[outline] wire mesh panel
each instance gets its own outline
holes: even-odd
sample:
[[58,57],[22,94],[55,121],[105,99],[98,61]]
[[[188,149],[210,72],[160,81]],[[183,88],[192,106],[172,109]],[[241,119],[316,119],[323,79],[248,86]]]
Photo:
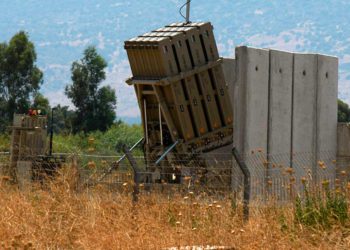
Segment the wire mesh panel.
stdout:
[[[139,180],[143,187],[147,187],[147,191],[158,190],[166,190],[170,187],[176,186],[179,191],[183,189],[201,191],[209,193],[240,193],[243,189],[243,174],[238,164],[233,158],[231,154],[212,154],[208,153],[203,155],[192,155],[188,154],[174,155],[172,157],[178,160],[173,162],[170,158],[164,160],[155,168],[151,170],[145,168],[145,164],[142,157],[136,158],[140,176],[144,176]],[[306,164],[312,156],[312,153],[303,153],[298,154],[299,163],[294,166],[280,164],[280,162],[286,162],[286,155],[281,154],[277,155],[270,155],[268,160],[262,152],[257,151],[245,157],[245,163],[249,169],[250,173],[250,188],[251,200],[260,201],[276,200],[277,201],[287,201],[296,197],[296,195],[301,195],[306,184],[320,186],[326,181],[332,186],[335,180],[336,172],[335,161],[328,157],[334,154],[327,152],[322,153],[322,157],[333,164],[327,166],[321,161],[317,161],[314,165],[310,166]],[[117,183],[122,184],[133,180],[133,174],[132,169],[129,163],[125,161],[118,170],[114,172],[105,179],[102,183]],[[104,169],[100,169],[94,171],[95,181]],[[317,181],[313,178],[315,170]]]
[[[77,155],[71,155],[62,167],[76,168],[77,187],[86,188],[102,186],[117,192],[131,192],[136,185],[140,194],[155,193],[162,193],[170,197],[176,193],[189,192],[212,195],[219,197],[233,194],[237,197],[241,197],[244,185],[243,174],[239,165],[230,153],[203,154],[182,154],[169,156],[158,165],[151,169],[147,169],[144,157],[139,156],[135,158],[136,171],[126,158],[117,165],[113,166],[121,156]],[[279,162],[285,162],[285,155],[281,154],[266,157],[264,153],[257,151],[245,156],[245,163],[250,173],[250,197],[252,201],[264,202],[273,200],[283,202],[295,199],[297,195],[302,195],[306,186],[320,187],[325,184],[332,188],[337,185],[336,173],[338,168],[338,178],[347,182],[347,171],[342,169],[348,168],[348,160],[341,160],[337,162],[331,158],[332,152],[321,153],[323,161],[317,161],[311,167],[308,163],[313,153],[302,153],[296,154],[299,163],[290,167]],[[34,178],[38,176],[31,170],[30,175],[33,179],[42,181],[46,178]],[[2,165],[6,164],[7,155],[3,155]],[[137,172],[138,178],[134,179]],[[60,168],[54,171],[60,172]],[[58,174],[52,174],[53,178]],[[22,175],[30,176],[21,172]],[[110,167],[114,166],[111,172]]]
[[10,159],[10,155],[9,152],[1,152],[0,155],[0,177],[1,175],[4,176],[10,176],[8,172],[9,172]]
[[[302,195],[306,184],[318,188],[325,184],[333,189],[336,178],[336,172],[337,168],[335,159],[333,159],[334,152],[323,152],[319,154],[321,160],[317,160],[313,153],[293,153],[293,164],[286,165],[287,159],[287,154],[269,155],[266,157],[264,153],[258,151],[244,157],[245,162],[250,172],[250,178],[251,184],[250,191],[252,200],[262,201],[271,200],[284,201],[295,198],[298,195]],[[235,176],[231,179],[234,181],[233,186],[235,191],[241,190],[243,185],[243,174],[234,167],[235,161],[233,164],[233,172]],[[310,164],[311,158],[314,163]]]
[[347,179],[345,180],[350,180],[349,176],[350,170],[350,157],[344,156],[342,157],[338,157],[337,160],[336,165],[337,173],[337,177],[341,177]]

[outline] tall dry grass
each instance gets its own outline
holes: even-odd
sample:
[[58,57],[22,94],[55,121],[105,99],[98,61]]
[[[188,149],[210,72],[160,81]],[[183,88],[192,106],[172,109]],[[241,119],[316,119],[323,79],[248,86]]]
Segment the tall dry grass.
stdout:
[[7,178],[3,177],[0,186],[0,249],[165,249],[169,247],[192,245],[215,245],[226,246],[238,249],[348,249],[350,245],[350,232],[347,225],[335,224],[330,228],[323,230],[305,226],[297,222],[294,217],[295,212],[293,206],[252,206],[251,215],[249,222],[243,222],[240,210],[233,207],[230,198],[214,201],[211,197],[201,198],[191,193],[184,195],[176,194],[170,199],[160,194],[141,195],[138,203],[132,203],[128,185],[119,192],[111,192],[100,186],[83,190],[76,190],[76,178],[72,178],[75,174],[69,170],[61,173],[55,180],[44,186],[38,186],[26,191],[20,191],[12,185],[7,184]]

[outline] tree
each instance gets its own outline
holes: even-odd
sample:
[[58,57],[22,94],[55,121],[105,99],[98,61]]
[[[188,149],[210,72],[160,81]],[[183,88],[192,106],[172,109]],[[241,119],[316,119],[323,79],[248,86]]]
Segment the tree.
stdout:
[[40,93],[37,93],[34,98],[34,99],[33,103],[32,108],[39,110],[41,110],[41,114],[44,115],[50,114],[49,113],[51,109],[49,104],[49,100]]
[[342,100],[338,99],[338,122],[350,122],[350,109],[347,103],[343,102]]
[[43,74],[39,68],[35,64],[37,57],[33,43],[29,41],[28,35],[22,31],[13,36],[9,43],[1,43],[0,46],[0,113],[2,125],[2,130],[12,119],[14,113],[26,113],[30,105],[30,99],[39,89],[43,81]]
[[53,124],[53,129],[55,133],[59,133],[68,134],[72,133],[73,129],[73,123],[75,116],[75,112],[71,110],[70,110],[68,106],[64,106],[58,105],[54,107],[53,108],[54,119]]
[[98,129],[104,131],[106,131],[114,122],[116,118],[115,108],[116,104],[116,98],[115,91],[108,86],[105,86],[98,90],[97,97],[97,104],[96,108],[97,112],[96,116],[98,123]]
[[115,111],[116,100],[115,93],[111,88],[107,87],[99,88],[99,86],[104,79],[105,81],[105,69],[107,65],[106,61],[98,54],[95,47],[91,46],[84,51],[84,55],[82,59],[73,63],[71,68],[72,76],[72,85],[67,86],[65,92],[77,109],[75,123],[74,121],[75,132],[81,130],[85,132],[96,130],[106,130],[111,125],[112,125],[115,118]]

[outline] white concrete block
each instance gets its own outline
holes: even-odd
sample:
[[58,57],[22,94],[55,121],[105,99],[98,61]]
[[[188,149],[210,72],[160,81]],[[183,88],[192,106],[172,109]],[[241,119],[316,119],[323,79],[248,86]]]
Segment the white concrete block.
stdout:
[[350,157],[350,125],[347,123],[338,123],[337,134],[337,155],[340,157]]
[[318,55],[317,96],[317,123],[316,146],[317,150],[316,159],[322,161],[326,164],[327,168],[325,169],[318,168],[318,180],[327,179],[330,177],[335,177],[335,170],[334,172],[337,146],[337,114],[338,108],[337,104],[338,92],[338,58],[329,56]]
[[269,110],[269,126],[268,149],[268,154],[272,156],[270,162],[283,165],[284,166],[290,166],[291,136],[292,114],[292,97],[293,75],[293,53],[271,50],[270,53],[270,77]]
[[[258,198],[265,195],[267,188],[266,182],[269,175],[273,178],[271,189],[275,191],[284,187],[286,179],[282,175],[283,170],[275,170],[276,166],[293,167],[297,181],[296,186],[296,191],[301,191],[301,177],[312,175],[313,180],[335,176],[335,169],[332,160],[336,158],[337,138],[337,100],[338,62],[337,58],[313,54],[295,54],[281,51],[256,49],[243,46],[236,48],[236,69],[233,100],[234,118],[234,145],[251,171],[252,181],[252,196]],[[317,160],[325,161],[326,165],[331,166],[324,171],[317,165]],[[266,160],[270,160],[267,169],[261,163]],[[286,195],[286,192],[277,191],[277,195]],[[258,148],[264,153],[257,153]]]
[[252,199],[264,197],[265,189],[265,182],[264,178],[266,170],[263,164],[266,160],[267,144],[268,118],[269,67],[269,50],[250,48],[244,46],[236,48],[236,82],[234,86],[234,100],[233,104],[234,114],[234,145],[249,169],[251,173],[251,179]]
[[337,142],[336,138],[337,136],[337,114],[338,108],[337,104],[338,92],[338,58],[328,56],[318,55],[318,69],[317,102],[317,146],[318,154],[324,152],[329,152],[334,154],[336,150]]
[[316,151],[316,99],[317,69],[317,55],[311,54],[294,54],[294,72],[293,95],[293,108],[292,141],[292,161],[293,161],[292,165],[296,172],[296,177],[299,181],[301,177],[306,175],[308,169],[314,169],[316,161],[315,157]]
[[250,48],[244,46],[236,48],[236,81],[234,93],[234,121],[234,143],[239,153],[244,157],[252,151],[260,149],[266,153],[267,149],[267,143],[268,109],[268,90],[269,76],[268,72],[269,66],[269,51],[261,49]]
[[268,139],[267,143],[268,161],[269,162],[267,174],[272,184],[268,185],[271,194],[278,199],[284,199],[287,195],[287,190],[283,187],[286,182],[285,177],[281,174],[284,168],[291,166],[291,153],[292,113],[292,98],[293,76],[293,54],[291,53],[274,50],[270,50],[270,64],[269,103],[269,122]]
[[338,123],[337,134],[337,169],[336,173],[338,174],[339,178],[344,178],[344,177],[341,173],[341,171],[346,171],[348,177],[349,179],[350,167],[350,125],[347,123]]

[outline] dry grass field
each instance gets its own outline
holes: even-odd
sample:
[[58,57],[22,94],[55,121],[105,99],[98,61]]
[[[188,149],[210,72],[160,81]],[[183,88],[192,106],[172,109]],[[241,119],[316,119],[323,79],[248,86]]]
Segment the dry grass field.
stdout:
[[240,205],[235,208],[229,198],[216,201],[211,198],[191,193],[175,195],[170,199],[160,194],[141,195],[138,203],[132,204],[130,183],[124,185],[124,190],[118,193],[109,191],[100,186],[76,191],[74,178],[66,178],[73,175],[68,171],[64,171],[61,175],[44,187],[34,187],[29,191],[21,191],[9,184],[6,176],[1,177],[0,196],[0,249],[166,249],[172,247],[207,245],[224,246],[234,249],[350,249],[350,227],[347,219],[341,222],[335,218],[325,226],[321,224],[309,224],[296,218],[296,206],[259,205],[251,207],[251,215],[248,222],[243,222]]

